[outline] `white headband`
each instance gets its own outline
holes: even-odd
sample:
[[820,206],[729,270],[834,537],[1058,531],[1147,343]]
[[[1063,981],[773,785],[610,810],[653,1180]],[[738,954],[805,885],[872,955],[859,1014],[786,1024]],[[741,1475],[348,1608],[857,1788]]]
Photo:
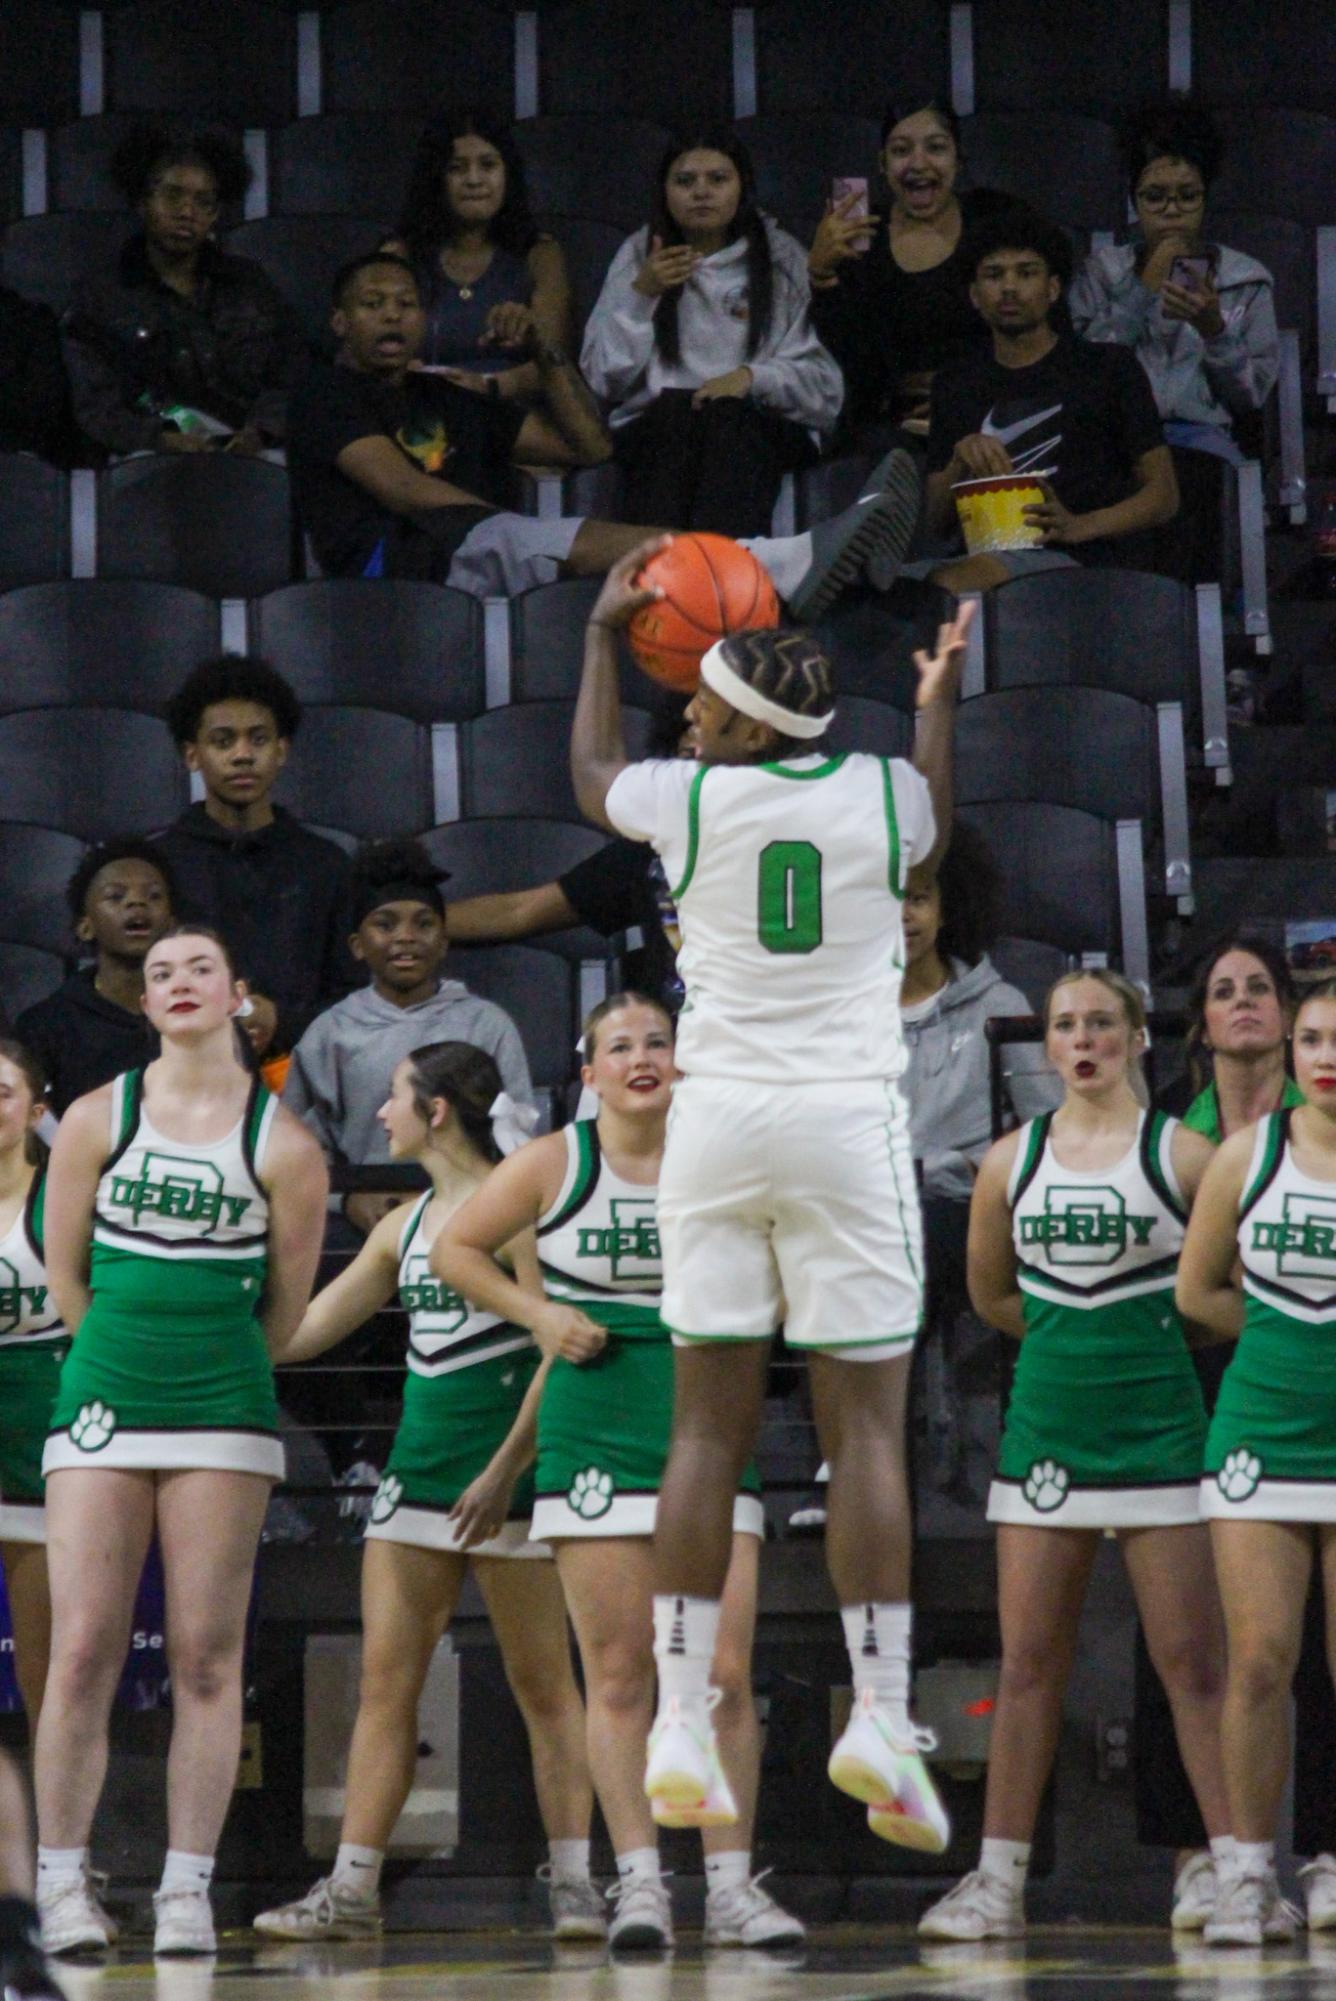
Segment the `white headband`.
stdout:
[[538,1110],[531,1104],[515,1100],[503,1089],[488,1108],[494,1137],[501,1153],[508,1156],[530,1139],[538,1120]]
[[716,641],[701,659],[701,679],[735,709],[769,726],[782,736],[804,739],[814,739],[824,734],[834,719],[834,709],[820,717],[799,714],[783,707],[753,688],[734,671],[722,655],[722,641]]

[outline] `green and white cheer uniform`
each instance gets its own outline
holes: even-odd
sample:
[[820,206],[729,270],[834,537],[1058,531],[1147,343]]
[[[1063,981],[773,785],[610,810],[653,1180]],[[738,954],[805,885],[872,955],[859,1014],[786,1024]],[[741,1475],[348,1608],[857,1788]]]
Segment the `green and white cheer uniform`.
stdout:
[[269,1203],[260,1178],[278,1103],[256,1079],[241,1121],[223,1139],[207,1144],[181,1142],[156,1132],[144,1107],[142,1070],[117,1076],[112,1087],[111,1148],[95,1192],[90,1268],[91,1303],[65,1361],[42,1470],[98,1466],[138,1470],[223,1469],[282,1479],[284,1469],[272,1370],[258,1314],[266,1279]]
[[1108,1169],[1080,1173],[1056,1160],[1051,1143],[1052,1113],[1023,1127],[1008,1191],[1025,1326],[987,1517],[995,1522],[1067,1528],[1112,1528],[1195,1523],[1206,1421],[1202,1395],[1172,1295],[1187,1210],[1172,1167],[1171,1144],[1177,1120],[1142,1113],[1135,1143],[1123,1159]]
[[[538,1223],[539,1254],[548,1295],[578,1309],[608,1329],[607,1345],[592,1361],[577,1365],[557,1359],[547,1379],[540,1406],[533,1534],[544,1539],[640,1537],[653,1535],[658,1494],[671,1437],[674,1367],[671,1339],[661,1317],[662,1263],[653,1187],[621,1180],[602,1157],[595,1121],[576,1121],[563,1129],[568,1161],[559,1197]],[[734,1531],[763,1535],[763,1518],[756,1472],[749,1468],[735,1504]]]
[[1284,1523],[1336,1521],[1336,1183],[1306,1177],[1294,1164],[1290,1142],[1291,1110],[1282,1110],[1259,1121],[1241,1203],[1238,1235],[1245,1301],[1244,1327],[1223,1381],[1208,1436],[1200,1503],[1203,1515],[1220,1520],[1247,1519]]
[[43,1543],[46,1538],[43,1499],[42,1456],[58,1386],[62,1361],[70,1342],[48,1290],[43,1260],[44,1172],[33,1179],[24,1206],[0,1244],[0,1541]]
[[[409,1316],[408,1368],[402,1414],[366,1531],[369,1538],[447,1551],[459,1550],[458,1528],[448,1512],[510,1432],[539,1361],[531,1333],[472,1306],[432,1273],[422,1223],[432,1195],[427,1192],[414,1207],[400,1235],[399,1299]],[[542,1557],[551,1553],[528,1539],[533,1499],[532,1473],[516,1483],[509,1517],[499,1534],[467,1552],[477,1556]]]

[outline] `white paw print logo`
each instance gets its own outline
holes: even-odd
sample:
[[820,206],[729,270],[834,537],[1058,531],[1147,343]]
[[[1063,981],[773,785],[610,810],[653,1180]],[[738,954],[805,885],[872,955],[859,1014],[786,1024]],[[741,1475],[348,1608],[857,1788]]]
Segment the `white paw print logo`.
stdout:
[[614,1481],[610,1475],[593,1466],[575,1475],[567,1496],[568,1504],[575,1513],[585,1520],[596,1519],[607,1513],[612,1504]]
[[370,1513],[370,1521],[378,1524],[387,1521],[397,1509],[403,1497],[403,1484],[396,1476],[388,1474],[382,1478],[373,1500]]
[[1254,1494],[1262,1475],[1262,1463],[1259,1457],[1244,1447],[1228,1453],[1216,1477],[1217,1486],[1225,1499],[1232,1502],[1242,1502]]
[[82,1406],[70,1427],[70,1436],[74,1444],[84,1452],[96,1452],[107,1444],[116,1428],[117,1420],[115,1412],[97,1399]]
[[1024,1497],[1036,1511],[1043,1513],[1053,1512],[1062,1506],[1067,1496],[1070,1480],[1069,1471],[1049,1458],[1033,1464],[1023,1486]]

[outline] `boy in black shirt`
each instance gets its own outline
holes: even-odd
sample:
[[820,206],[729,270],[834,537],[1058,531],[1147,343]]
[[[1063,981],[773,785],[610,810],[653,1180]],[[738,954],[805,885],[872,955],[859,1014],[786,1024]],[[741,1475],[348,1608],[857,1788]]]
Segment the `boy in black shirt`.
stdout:
[[[547,407],[522,413],[508,403],[413,367],[423,341],[425,321],[413,268],[392,254],[379,252],[346,265],[335,281],[332,327],[340,346],[337,361],[315,366],[292,400],[289,423],[289,461],[300,515],[322,568],[331,575],[430,578],[481,596],[510,595],[565,573],[600,576],[656,530],[570,516],[541,520],[504,511],[513,460],[572,464],[607,455],[607,442],[588,390],[565,352],[536,337],[531,350]],[[878,582],[903,554],[917,513],[917,479],[906,453],[891,453],[857,504],[805,534],[747,541],[795,617],[815,617],[877,562]]]
[[1017,573],[1075,562],[1114,563],[1135,560],[1124,538],[1157,526],[1177,513],[1178,494],[1171,457],[1146,378],[1128,349],[1084,342],[1051,326],[1068,258],[1062,232],[1028,211],[1015,209],[986,221],[973,242],[971,298],[992,334],[992,353],[947,366],[933,380],[928,454],[927,517],[932,533],[946,535],[956,521],[952,485],[961,480],[1011,473],[1045,473],[1043,501],[1024,510],[1043,533],[1042,548],[966,557],[932,569],[932,580],[957,593],[988,588]]

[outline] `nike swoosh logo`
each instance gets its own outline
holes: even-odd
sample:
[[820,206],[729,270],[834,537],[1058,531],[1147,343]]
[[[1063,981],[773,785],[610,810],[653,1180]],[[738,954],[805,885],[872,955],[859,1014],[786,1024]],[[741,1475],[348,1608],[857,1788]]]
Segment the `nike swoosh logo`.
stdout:
[[982,435],[991,436],[1008,447],[1015,440],[1040,424],[1060,415],[1063,407],[1060,403],[1039,412],[1024,416],[1011,424],[1001,428],[996,424],[993,409],[988,412],[980,427]]
[[1015,473],[1034,472],[1051,473],[1062,438],[1061,432],[1056,432],[1029,445],[1023,451],[1014,449],[1015,441],[1061,414],[1063,407],[1061,403],[1038,412],[1024,416],[1009,425],[1000,427],[996,424],[993,410],[989,411],[981,426],[982,434],[994,437],[1008,448]]

